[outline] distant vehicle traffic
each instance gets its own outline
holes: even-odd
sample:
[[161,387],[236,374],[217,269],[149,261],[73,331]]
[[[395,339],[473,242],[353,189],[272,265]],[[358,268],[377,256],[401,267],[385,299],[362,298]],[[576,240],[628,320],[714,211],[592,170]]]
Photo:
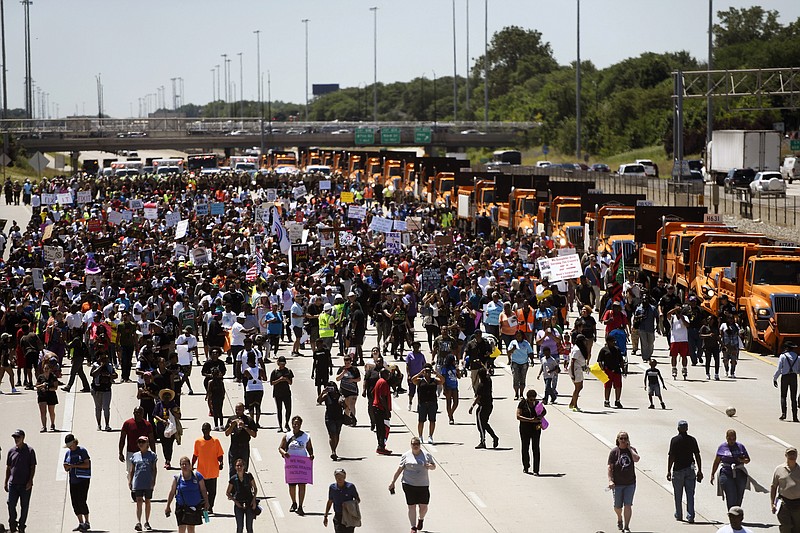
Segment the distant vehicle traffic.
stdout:
[[631,164],[623,164],[619,166],[618,172],[617,172],[619,176],[629,177],[647,177],[646,171],[644,165],[637,163]]
[[596,163],[592,165],[591,166],[589,170],[591,171],[600,172],[607,172],[607,173],[611,171],[610,167],[606,164],[602,163]]
[[774,171],[758,172],[749,186],[751,191],[754,196],[771,195],[786,197],[786,182],[780,172]]
[[747,188],[755,177],[756,171],[751,168],[746,168],[742,169],[734,168],[729,171],[725,177],[722,184],[725,192],[730,192],[735,188]]
[[800,157],[792,155],[785,158],[781,167],[780,166],[780,171],[784,178],[790,184],[796,179],[800,178]]

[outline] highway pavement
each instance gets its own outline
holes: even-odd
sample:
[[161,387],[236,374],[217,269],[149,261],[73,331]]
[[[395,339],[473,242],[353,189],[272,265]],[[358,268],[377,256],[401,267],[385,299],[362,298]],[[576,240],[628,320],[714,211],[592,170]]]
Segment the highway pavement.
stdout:
[[[452,427],[441,413],[433,445],[424,444],[439,466],[430,474],[432,499],[424,530],[432,532],[514,532],[528,529],[570,532],[617,531],[611,496],[607,490],[606,461],[617,432],[626,430],[642,458],[637,465],[637,485],[631,529],[636,532],[715,531],[726,519],[726,506],[709,482],[714,452],[732,427],[753,458],[748,468],[753,479],[766,489],[788,443],[797,446],[800,424],[779,421],[779,394],[771,384],[776,358],[743,353],[736,378],[707,381],[700,367],[690,367],[688,381],[671,379],[664,338],[657,337],[655,354],[667,383],[664,398],[668,409],[649,410],[643,382],[643,365],[638,356],[630,356],[630,375],[625,379],[622,400],[625,409],[603,408],[602,384],[590,376],[581,395],[581,414],[566,409],[573,386],[562,373],[557,404],[548,406],[549,428],[543,432],[541,477],[522,473],[516,406],[505,356],[500,356],[494,386],[496,399],[491,423],[500,438],[499,449],[475,450],[478,438],[474,417],[467,413],[472,394],[468,379],[461,379],[461,402]],[[252,442],[251,471],[256,475],[264,512],[256,521],[255,531],[288,533],[323,531],[322,515],[333,470],[342,466],[362,496],[363,532],[408,532],[409,528],[403,493],[390,495],[387,488],[402,453],[409,449],[409,440],[416,432],[416,412],[409,411],[406,395],[395,399],[388,447],[395,452],[392,456],[375,455],[376,439],[369,429],[365,399],[358,397],[358,428],[343,427],[338,462],[330,460],[324,421],[324,408],[316,405],[310,356],[290,358],[290,347],[280,347],[296,377],[293,386],[293,414],[301,414],[316,451],[313,486],[308,487],[304,518],[289,512],[290,501],[277,448],[280,441],[270,391],[264,394],[262,428]],[[28,532],[68,532],[77,524],[71,509],[65,472],[61,466],[64,435],[72,431],[92,456],[92,479],[89,498],[93,531],[133,531],[135,515],[126,485],[124,465],[117,460],[118,429],[136,404],[134,383],[114,385],[110,433],[96,431],[91,395],[77,392],[58,392],[57,433],[40,434],[35,393],[27,392],[11,395],[6,381],[0,401],[0,444],[4,457],[12,443],[11,431],[19,426],[27,431],[27,442],[36,449],[39,463],[34,484]],[[705,478],[698,486],[696,525],[675,522],[671,484],[666,480],[667,450],[679,419],[686,419],[701,448]],[[202,395],[182,396],[184,434],[182,444],[175,448],[173,464],[183,455],[191,456],[193,441],[201,436],[200,425],[209,419]],[[766,492],[748,491],[744,497],[745,524],[757,531],[778,529]],[[164,504],[175,470],[159,469],[151,523],[158,531],[177,531],[174,518],[164,517]],[[210,523],[199,531],[234,531],[232,507],[220,496]],[[243,395],[241,387],[227,379],[226,417]],[[528,386],[543,394],[543,383],[536,380],[538,364],[528,372]],[[195,391],[203,391],[198,368],[191,378]],[[221,432],[213,432],[227,450],[228,440]],[[3,207],[3,213],[21,213],[23,208]],[[367,337],[367,348],[376,344],[373,330]],[[724,414],[728,405],[737,408],[736,417]],[[7,523],[7,510],[0,510],[0,522]],[[418,339],[425,331],[417,324]]]

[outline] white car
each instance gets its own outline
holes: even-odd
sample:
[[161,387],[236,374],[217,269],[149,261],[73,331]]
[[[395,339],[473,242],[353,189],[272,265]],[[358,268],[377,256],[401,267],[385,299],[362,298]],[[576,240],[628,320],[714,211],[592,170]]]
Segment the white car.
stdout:
[[764,194],[774,195],[786,197],[786,182],[780,172],[776,171],[766,171],[764,172],[758,172],[753,180],[749,185],[751,192],[754,196],[760,196]]
[[794,156],[786,156],[780,170],[784,178],[791,184],[794,179],[800,179],[800,157]]
[[546,160],[541,160],[536,162],[535,166],[539,168],[543,168],[551,166],[551,162]]
[[619,176],[646,177],[646,171],[645,166],[639,163],[634,163],[632,164],[623,164],[619,166],[618,173]]
[[642,165],[647,176],[657,177],[658,176],[655,164],[651,160],[647,159],[637,159],[635,162],[638,164]]

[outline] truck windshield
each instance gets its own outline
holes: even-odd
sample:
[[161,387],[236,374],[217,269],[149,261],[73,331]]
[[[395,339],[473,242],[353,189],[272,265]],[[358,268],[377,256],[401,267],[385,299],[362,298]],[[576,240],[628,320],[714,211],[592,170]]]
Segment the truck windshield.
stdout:
[[494,202],[494,189],[483,189],[482,194],[482,203],[487,204],[495,203]]
[[442,180],[440,183],[440,187],[442,192],[444,192],[452,190],[454,184],[454,180]]
[[769,260],[755,261],[753,283],[757,285],[796,285],[800,284],[800,269],[797,262],[791,261]]
[[605,220],[603,233],[605,237],[617,235],[630,235],[634,234],[635,228],[635,220],[631,218],[618,219],[610,218]]
[[521,210],[523,214],[528,215],[535,215],[537,212],[537,207],[535,199],[523,199],[522,201]]
[[580,222],[581,208],[577,206],[575,207],[558,207],[558,222]]
[[402,176],[402,168],[400,167],[390,167],[390,176],[394,177],[397,176]]
[[743,247],[706,247],[703,264],[703,268],[727,267],[734,262],[738,265],[742,265],[744,249]]

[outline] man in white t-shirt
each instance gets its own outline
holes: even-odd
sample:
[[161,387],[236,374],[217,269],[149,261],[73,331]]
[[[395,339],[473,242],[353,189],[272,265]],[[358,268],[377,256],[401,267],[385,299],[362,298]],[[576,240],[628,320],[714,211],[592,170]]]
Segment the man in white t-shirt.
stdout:
[[671,327],[670,352],[673,379],[677,378],[677,358],[680,354],[682,366],[682,377],[687,380],[687,360],[689,348],[688,337],[688,330],[689,322],[687,310],[678,305],[666,314]]
[[744,517],[744,512],[741,506],[734,506],[729,509],[728,512],[729,525],[723,526],[717,530],[717,533],[753,533],[751,529],[744,527],[742,524]]
[[257,333],[257,328],[245,329],[244,324],[246,317],[245,313],[241,313],[237,316],[236,323],[232,325],[230,329],[231,347],[230,353],[234,363],[234,376],[238,382],[241,377],[241,354],[244,349],[246,335]]
[[190,395],[194,394],[189,378],[190,378],[192,367],[192,357],[198,358],[198,366],[199,360],[197,353],[197,339],[194,334],[192,326],[187,326],[183,329],[183,333],[176,338],[176,350],[178,358],[178,363],[183,374],[183,378],[182,383],[185,383],[188,387]]

